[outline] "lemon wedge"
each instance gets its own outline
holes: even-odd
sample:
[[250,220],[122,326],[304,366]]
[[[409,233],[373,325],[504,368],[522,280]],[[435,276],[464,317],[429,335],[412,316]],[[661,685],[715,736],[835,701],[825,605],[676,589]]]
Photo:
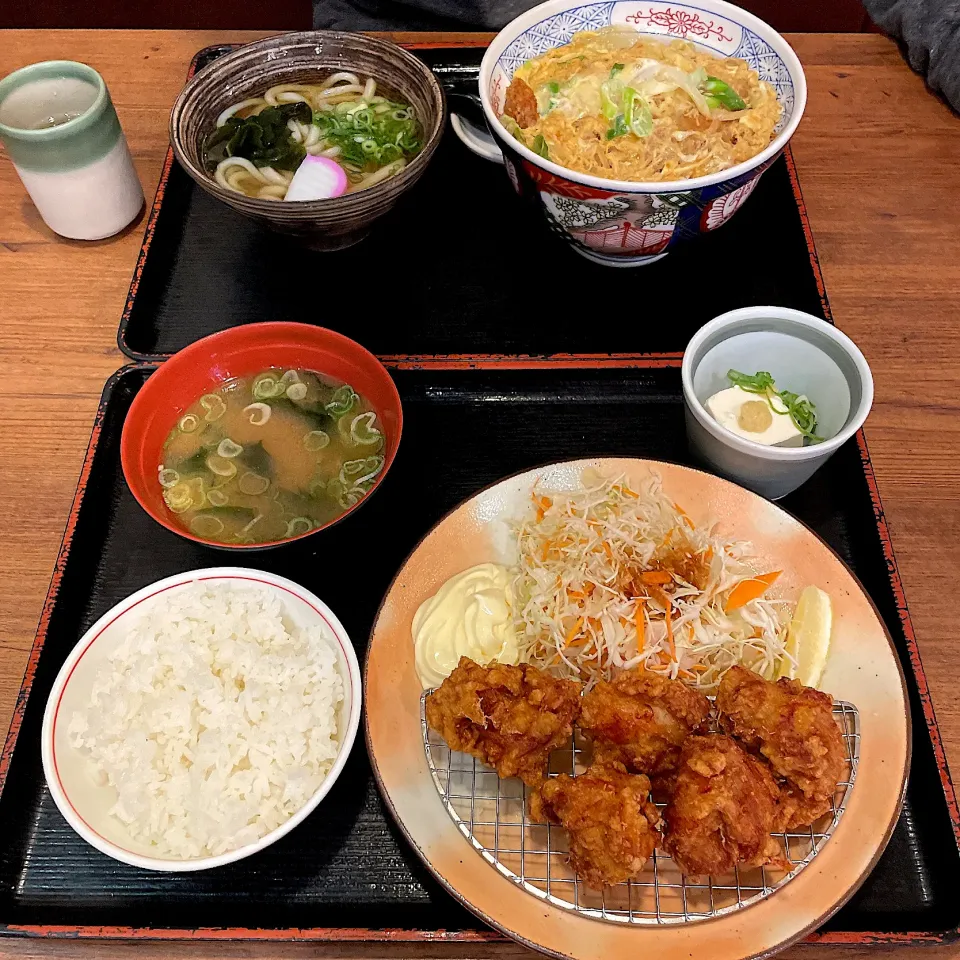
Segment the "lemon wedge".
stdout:
[[777,678],[785,677],[798,679],[804,686],[816,687],[822,676],[829,652],[832,627],[832,606],[829,594],[813,585],[806,587],[801,593],[788,629],[785,650],[795,661],[795,665],[784,657],[777,670]]

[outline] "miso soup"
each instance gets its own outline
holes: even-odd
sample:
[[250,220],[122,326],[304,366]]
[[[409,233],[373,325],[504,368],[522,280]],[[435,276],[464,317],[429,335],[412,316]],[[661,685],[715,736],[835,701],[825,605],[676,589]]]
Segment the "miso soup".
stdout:
[[251,377],[228,380],[218,390],[200,397],[180,418],[165,443],[158,477],[167,506],[183,528],[199,537],[225,544],[252,544],[278,541],[298,536],[333,520],[362,499],[371,489],[384,466],[384,439],[382,426],[370,403],[348,384],[304,369],[269,369]]

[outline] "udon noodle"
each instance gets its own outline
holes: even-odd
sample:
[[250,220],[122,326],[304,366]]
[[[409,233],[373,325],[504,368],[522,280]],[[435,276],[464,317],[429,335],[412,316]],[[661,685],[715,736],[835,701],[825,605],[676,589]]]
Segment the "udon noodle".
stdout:
[[518,140],[545,157],[567,168],[604,178],[628,181],[673,181],[716,173],[754,157],[771,143],[782,111],[774,90],[743,59],[715,57],[684,41],[663,42],[642,37],[628,27],[611,27],[577,34],[571,41],[526,62],[517,70],[507,91],[502,123]]
[[[206,141],[205,155],[208,166],[219,185],[254,198],[283,200],[299,166],[306,154],[330,158],[342,167],[347,177],[346,193],[364,190],[399,173],[422,148],[420,127],[412,106],[384,97],[373,78],[363,79],[352,72],[340,71],[315,84],[289,83],[276,85],[266,90],[262,97],[252,97],[229,106],[217,118],[216,129]],[[256,129],[250,128],[249,119],[256,118]]]

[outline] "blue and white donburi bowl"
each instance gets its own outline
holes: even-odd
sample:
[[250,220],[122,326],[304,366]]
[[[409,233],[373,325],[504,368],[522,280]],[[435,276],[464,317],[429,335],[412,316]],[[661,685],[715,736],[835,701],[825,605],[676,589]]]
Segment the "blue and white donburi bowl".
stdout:
[[[579,0],[549,0],[512,21],[496,36],[483,59],[480,72],[480,94],[485,116],[503,153],[505,168],[518,194],[537,200],[552,229],[563,235],[582,256],[606,265],[633,266],[650,263],[666,255],[673,247],[719,227],[748,199],[763,172],[777,159],[799,123],[806,102],[806,82],[799,59],[784,39],[759,18],[723,0],[697,0],[693,2],[597,2],[584,4]],[[510,136],[498,121],[507,88],[516,69],[529,59],[570,41],[577,32],[624,24],[645,35],[686,40],[715,55],[740,57],[773,86],[783,109],[775,138],[765,150],[747,161],[713,175],[672,182],[634,182],[609,180],[573,171],[543,158]]]

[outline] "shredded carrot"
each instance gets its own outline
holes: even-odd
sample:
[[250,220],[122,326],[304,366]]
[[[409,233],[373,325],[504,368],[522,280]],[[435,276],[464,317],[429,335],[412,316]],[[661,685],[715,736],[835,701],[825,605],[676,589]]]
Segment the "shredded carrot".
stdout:
[[707,665],[703,664],[694,664],[690,669],[696,673],[703,673],[707,672],[711,668]]
[[568,597],[578,599],[587,599],[588,594],[584,592],[576,590],[573,590],[568,587],[566,591]]
[[740,581],[732,590],[726,602],[725,607],[726,612],[731,612],[742,607],[749,602],[760,597],[775,581],[782,571],[773,571]]
[[605,552],[608,558],[612,560],[613,556],[612,551],[608,542],[603,540],[602,544]]
[[678,671],[678,675],[687,679],[695,679],[695,674],[685,669],[681,669]]
[[664,585],[672,582],[672,575],[666,571],[661,570],[659,571],[648,571],[640,574],[641,581],[648,584],[659,584]]
[[537,507],[536,522],[540,522],[544,519],[545,513],[553,504],[552,498],[546,496],[538,498],[534,492],[533,496],[533,500]]
[[584,618],[580,617],[568,632],[565,637],[565,646],[571,646],[573,639],[579,632],[584,623]]
[[637,649],[638,653],[642,653],[645,645],[645,620],[642,599],[638,598],[636,604],[634,617],[635,621],[637,636]]
[[677,658],[676,653],[676,648],[673,633],[670,607],[668,606],[665,620],[666,626],[666,638],[670,653],[670,657],[671,661],[676,662]]

